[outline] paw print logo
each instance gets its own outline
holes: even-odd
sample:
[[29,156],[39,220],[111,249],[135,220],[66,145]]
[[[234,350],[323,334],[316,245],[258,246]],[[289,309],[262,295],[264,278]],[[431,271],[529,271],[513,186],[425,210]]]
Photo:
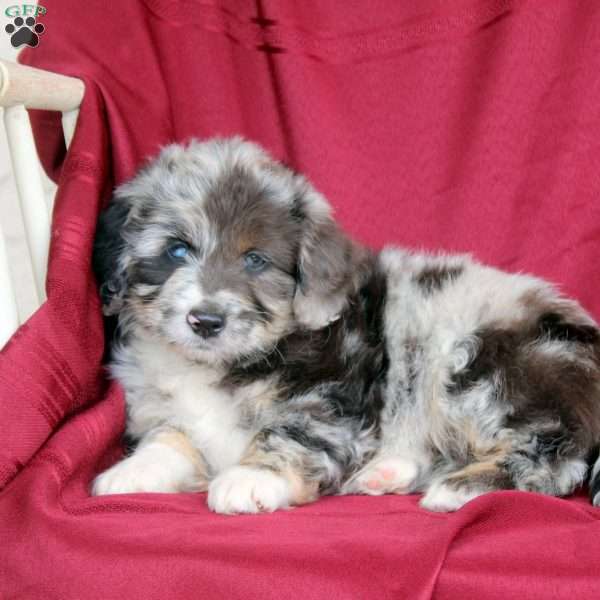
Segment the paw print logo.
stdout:
[[7,24],[5,28],[6,33],[11,35],[10,41],[13,47],[17,48],[23,45],[27,45],[33,48],[39,44],[39,35],[45,31],[44,25],[36,22],[35,18],[30,16],[25,19],[19,16],[14,19],[13,24]]

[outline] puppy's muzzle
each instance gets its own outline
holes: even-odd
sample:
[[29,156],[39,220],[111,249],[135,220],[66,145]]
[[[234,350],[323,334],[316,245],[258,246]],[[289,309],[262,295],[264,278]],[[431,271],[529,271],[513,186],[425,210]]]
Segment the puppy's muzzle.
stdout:
[[187,322],[194,332],[204,338],[214,337],[220,333],[225,328],[225,317],[219,314],[203,312],[198,310],[191,310],[187,316]]

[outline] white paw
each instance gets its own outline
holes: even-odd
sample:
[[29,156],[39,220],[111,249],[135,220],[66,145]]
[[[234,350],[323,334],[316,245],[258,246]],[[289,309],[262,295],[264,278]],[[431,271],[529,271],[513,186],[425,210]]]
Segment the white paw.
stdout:
[[94,496],[113,494],[152,492],[157,493],[171,493],[194,487],[195,471],[193,463],[179,453],[168,446],[156,444],[150,444],[140,448],[131,456],[118,463],[97,477],[92,484],[92,492]]
[[373,495],[379,495],[391,493],[402,494],[409,493],[418,475],[418,465],[412,460],[399,457],[392,457],[376,461],[370,464],[356,476],[351,485],[352,492]]
[[229,468],[219,475],[210,483],[208,493],[208,505],[210,509],[218,513],[228,514],[270,512],[289,506],[291,495],[290,484],[285,478],[267,469],[243,466],[235,466]]
[[428,489],[420,502],[420,506],[429,510],[437,512],[450,512],[455,511],[471,500],[481,495],[486,492],[479,490],[471,490],[457,489],[448,485],[443,482],[434,482]]

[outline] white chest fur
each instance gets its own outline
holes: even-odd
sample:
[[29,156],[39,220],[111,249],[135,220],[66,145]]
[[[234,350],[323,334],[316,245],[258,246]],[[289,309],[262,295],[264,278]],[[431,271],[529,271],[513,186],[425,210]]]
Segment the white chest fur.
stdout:
[[157,427],[169,425],[184,431],[195,447],[201,451],[212,472],[216,473],[231,465],[237,464],[256,432],[241,423],[243,394],[232,394],[218,385],[222,373],[214,368],[192,363],[167,346],[148,340],[137,339],[117,351],[112,369],[113,373],[125,386],[128,414],[128,432],[135,436],[141,436]]

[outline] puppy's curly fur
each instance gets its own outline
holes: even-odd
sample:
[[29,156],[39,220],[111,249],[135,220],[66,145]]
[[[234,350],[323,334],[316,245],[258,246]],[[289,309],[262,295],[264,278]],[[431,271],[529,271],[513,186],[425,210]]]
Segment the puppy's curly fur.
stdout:
[[[600,336],[596,324],[575,301],[561,297],[549,283],[528,276],[507,274],[481,265],[466,256],[424,255],[390,247],[377,254],[350,241],[334,223],[328,203],[304,178],[275,161],[256,145],[237,138],[168,146],[131,181],[121,186],[99,224],[94,259],[106,313],[118,316],[118,334],[109,368],[125,389],[128,414],[127,433],[139,443],[133,453],[94,480],[94,494],[146,491],[208,490],[208,505],[221,513],[270,511],[312,501],[322,494],[425,492],[420,504],[432,510],[453,511],[480,494],[497,489],[529,490],[555,495],[567,495],[586,479],[589,455],[600,441]],[[598,467],[592,473],[592,499],[600,503]]]

